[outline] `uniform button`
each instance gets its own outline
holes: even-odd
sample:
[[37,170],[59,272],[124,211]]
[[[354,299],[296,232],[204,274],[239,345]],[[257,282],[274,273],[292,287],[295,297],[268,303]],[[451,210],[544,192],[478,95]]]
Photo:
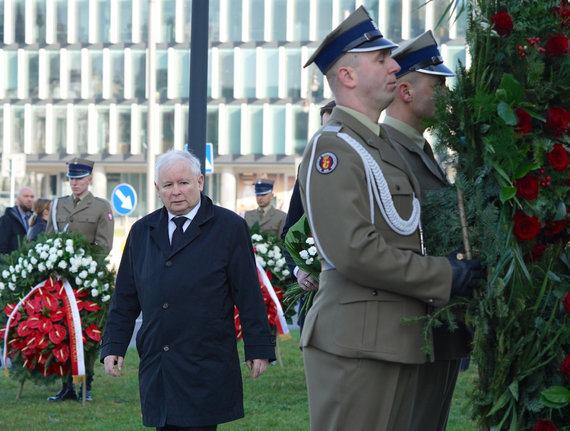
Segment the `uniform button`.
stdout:
[[172,261],[169,260],[165,262],[165,267],[170,268],[172,265],[173,264]]
[[400,191],[398,190],[400,190],[400,186],[398,185],[395,186],[396,190]]
[[375,289],[373,292],[372,290],[372,295],[375,296],[377,296],[378,293]]
[[163,345],[163,349],[165,352],[169,351],[169,347],[170,346],[166,345],[164,347]]
[[73,218],[69,218],[71,219],[68,221],[73,222]]
[[162,307],[163,309],[167,309],[169,306],[170,305],[166,302],[164,302]]

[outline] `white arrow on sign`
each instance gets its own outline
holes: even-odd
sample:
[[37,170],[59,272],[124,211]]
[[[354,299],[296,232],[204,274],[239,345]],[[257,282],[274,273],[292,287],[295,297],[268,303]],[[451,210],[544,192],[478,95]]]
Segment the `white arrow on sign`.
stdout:
[[133,205],[132,201],[131,196],[125,196],[120,189],[117,189],[116,192],[117,197],[121,200],[121,207],[127,209],[127,210],[131,210],[133,209]]

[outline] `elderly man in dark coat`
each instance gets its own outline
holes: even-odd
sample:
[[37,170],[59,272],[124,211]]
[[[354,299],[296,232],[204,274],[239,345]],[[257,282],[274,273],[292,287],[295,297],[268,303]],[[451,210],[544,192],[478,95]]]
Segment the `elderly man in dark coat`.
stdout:
[[155,185],[164,207],[144,217],[133,225],[126,243],[102,341],[101,356],[107,374],[118,377],[137,317],[142,310],[143,322],[137,336],[137,349],[140,357],[139,378],[143,424],[162,430],[215,430],[218,424],[241,418],[244,414],[240,362],[238,356],[234,323],[234,304],[238,307],[242,324],[246,362],[254,379],[264,372],[269,361],[274,360],[274,339],[271,334],[259,285],[249,233],[245,221],[233,212],[217,206],[207,197],[201,194],[204,182],[198,159],[184,151],[169,151],[157,160]]

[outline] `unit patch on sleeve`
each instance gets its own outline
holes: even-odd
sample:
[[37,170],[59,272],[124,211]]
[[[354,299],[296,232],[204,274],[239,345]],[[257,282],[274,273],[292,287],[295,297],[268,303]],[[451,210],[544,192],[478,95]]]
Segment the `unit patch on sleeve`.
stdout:
[[322,174],[329,174],[337,167],[338,161],[337,157],[334,153],[330,152],[326,152],[319,155],[316,161],[316,165],[315,167],[318,172]]

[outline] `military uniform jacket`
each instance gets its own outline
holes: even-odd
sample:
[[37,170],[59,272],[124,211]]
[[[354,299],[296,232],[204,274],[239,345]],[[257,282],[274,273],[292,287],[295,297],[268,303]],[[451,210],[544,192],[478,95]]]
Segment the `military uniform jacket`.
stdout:
[[257,221],[259,223],[260,231],[271,233],[277,236],[281,235],[287,214],[286,213],[271,206],[265,215],[260,219],[259,213],[257,209],[245,213],[244,217],[250,229]]
[[[412,212],[412,198],[420,193],[419,185],[405,162],[388,142],[373,134],[370,129],[346,112],[335,109],[327,125],[321,129],[306,148],[299,176],[301,196],[318,247],[323,269],[320,276],[320,287],[306,319],[301,341],[302,346],[312,346],[333,354],[346,357],[376,359],[400,363],[421,364],[428,359],[422,351],[422,322],[404,326],[402,319],[426,314],[428,304],[442,305],[448,302],[451,288],[452,272],[449,262],[443,257],[422,256],[420,236],[418,230],[407,236],[399,235],[391,229],[374,202],[374,222],[371,221],[369,193],[363,163],[360,157],[336,132],[345,133],[360,143],[380,167],[387,182],[395,208],[403,219],[408,219]],[[333,162],[325,173],[318,167],[321,156],[328,155]],[[314,161],[310,164],[312,148],[316,144]],[[311,173],[309,187],[307,187],[307,172]],[[330,125],[337,126],[338,131],[330,131]]]
[[51,233],[55,231],[53,224],[53,216],[51,212],[56,211],[57,231],[79,232],[85,236],[90,243],[94,244],[98,244],[104,247],[107,254],[111,251],[113,241],[114,229],[114,221],[109,202],[100,198],[94,197],[90,191],[74,208],[73,195],[58,198],[57,202],[57,206],[53,205],[48,220],[46,232]]
[[[437,190],[445,186],[447,181],[444,173],[437,163],[427,141],[426,140],[424,151],[407,136],[398,130],[388,125],[382,125],[389,137],[391,142],[396,148],[411,167],[414,174],[420,184],[421,190],[422,202],[430,191]],[[470,349],[469,344],[471,337],[466,327],[462,322],[458,321],[459,327],[451,333],[447,327],[440,327],[434,328],[433,336],[434,348],[434,355],[436,360],[458,359],[469,356]]]

